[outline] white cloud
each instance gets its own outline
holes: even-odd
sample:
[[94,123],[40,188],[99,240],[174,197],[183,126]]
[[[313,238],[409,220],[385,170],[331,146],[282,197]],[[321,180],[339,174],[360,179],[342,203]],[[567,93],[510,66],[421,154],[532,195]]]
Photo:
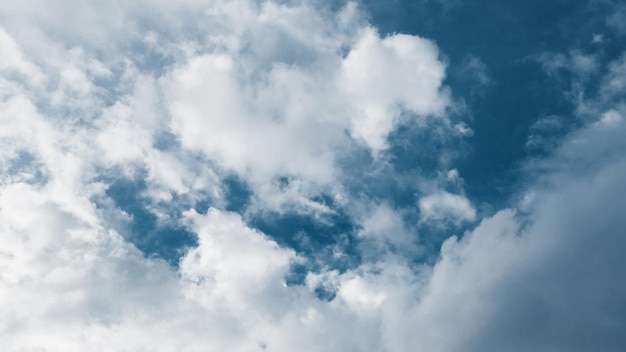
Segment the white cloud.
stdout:
[[0,54],[3,58],[2,63],[0,63],[0,73],[4,76],[11,76],[17,74],[29,84],[33,85],[37,85],[41,84],[45,77],[43,73],[32,63],[25,59],[23,54],[18,45],[15,41],[4,29],[0,27]]
[[544,53],[534,58],[541,64],[548,74],[555,76],[562,70],[572,72],[580,78],[586,79],[590,75],[598,71],[599,65],[598,55],[588,54],[575,50],[573,50],[566,54],[560,53]]
[[429,115],[442,115],[448,99],[441,86],[445,73],[445,66],[439,59],[438,50],[432,42],[415,36],[397,34],[381,39],[375,29],[370,28],[365,30],[360,39],[343,62],[343,75],[339,83],[347,94],[354,102],[359,112],[351,121],[351,131],[354,136],[362,140],[375,152],[386,149],[386,137],[394,128],[404,111],[422,116]]
[[412,230],[405,223],[403,211],[398,209],[394,209],[389,205],[384,203],[382,204],[373,204],[371,209],[368,209],[360,214],[361,218],[356,220],[362,227],[357,234],[363,242],[361,246],[363,252],[367,259],[375,261],[389,259],[381,256],[381,252],[385,252],[390,247],[395,253],[409,257],[417,256],[420,252],[419,238],[416,232]]
[[[294,175],[308,180],[328,183],[333,177],[333,149],[340,143],[343,136],[341,126],[331,121],[314,121],[311,110],[294,104],[305,104],[309,93],[318,105],[324,100],[314,96],[320,87],[314,81],[308,86],[309,77],[288,68],[278,68],[269,73],[268,93],[262,85],[258,92],[246,92],[250,87],[241,87],[237,81],[234,61],[229,56],[209,56],[193,59],[189,66],[173,74],[175,83],[167,88],[168,96],[171,100],[172,122],[174,131],[180,135],[183,146],[199,150],[228,169],[233,170],[255,181],[266,182],[280,175]],[[267,104],[269,99],[276,99],[281,95],[284,105],[256,106],[253,97],[245,98],[250,93],[264,97],[260,103]],[[302,109],[303,116],[297,111],[292,114],[281,111],[289,108]],[[275,114],[265,113],[264,108],[276,109]]]
[[[357,58],[360,66],[377,65],[393,76],[410,65],[415,74],[403,83],[405,91],[387,92],[378,105],[387,110],[394,104],[416,114],[440,114],[446,103],[439,91],[444,68],[433,44],[417,37],[397,36],[382,39],[364,23],[356,5],[351,4],[334,16],[309,5],[240,2],[115,2],[108,5],[62,1],[52,7],[35,1],[0,5],[4,28],[0,33],[1,52],[6,58],[0,66],[0,112],[1,128],[0,238],[0,335],[8,351],[29,350],[69,351],[124,350],[198,351],[207,349],[245,351],[262,350],[291,351],[306,343],[310,350],[364,350],[381,343],[376,330],[377,308],[389,294],[382,294],[383,283],[368,283],[357,274],[345,275],[337,283],[341,298],[329,303],[318,300],[310,286],[286,286],[284,278],[293,262],[303,261],[292,250],[283,248],[263,234],[247,227],[239,215],[211,209],[206,216],[189,211],[183,221],[198,237],[200,245],[183,256],[178,273],[159,259],[147,258],[115,231],[116,219],[105,205],[107,177],[133,178],[146,171],[147,193],[156,202],[173,200],[175,195],[194,197],[207,192],[219,205],[221,173],[234,171],[250,183],[261,199],[255,202],[260,209],[280,209],[285,203],[294,202],[320,213],[332,212],[327,206],[308,199],[323,187],[340,193],[340,173],[334,161],[342,146],[355,144],[349,133],[361,102],[337,84],[346,74],[355,80],[360,73],[352,65]],[[351,340],[335,334],[360,314],[361,304],[375,306]],[[368,48],[384,56],[369,64],[363,54],[342,56],[363,40],[375,41]],[[376,138],[383,141],[396,123],[396,110],[388,114],[390,125]],[[159,134],[171,134],[171,146],[157,147]],[[275,186],[276,176],[289,176],[290,184]],[[374,97],[376,86],[369,86],[366,93]]]
[[[601,167],[574,177],[570,174],[552,174],[549,189],[538,188],[530,212],[530,223],[518,220],[514,211],[504,210],[487,220],[460,241],[455,238],[446,241],[442,250],[442,259],[434,268],[427,294],[416,308],[414,329],[424,331],[412,341],[435,346],[435,351],[458,351],[508,350],[514,347],[529,350],[552,348],[575,350],[597,349],[616,352],[624,342],[618,331],[623,325],[623,314],[617,307],[622,304],[626,287],[621,283],[623,259],[619,253],[626,244],[621,235],[625,224],[617,209],[621,209],[625,192],[622,180],[626,171],[623,157],[616,159],[602,157]],[[601,144],[597,131],[587,130],[564,144],[563,149],[578,149],[575,145],[582,139],[590,139]],[[603,138],[614,133],[605,131]],[[575,334],[582,329],[585,335]]]
[[[286,176],[300,180],[305,188],[325,186],[335,182],[340,175],[336,165],[337,156],[354,142],[345,131],[362,142],[376,154],[385,149],[387,136],[400,121],[401,113],[442,116],[448,103],[446,91],[441,86],[446,66],[439,60],[437,48],[433,43],[415,36],[397,35],[381,38],[375,30],[367,27],[355,32],[354,25],[359,19],[348,8],[336,17],[322,17],[312,10],[267,4],[245,23],[251,36],[242,36],[238,45],[219,52],[194,56],[162,79],[172,118],[172,126],[184,146],[203,153],[223,167],[241,174],[259,191],[277,177]],[[341,56],[346,47],[349,51],[346,57]]]
[[473,221],[476,217],[476,211],[468,199],[461,195],[453,194],[444,191],[440,191],[421,198],[418,203],[421,217],[425,222],[429,220],[436,221],[438,220],[445,221],[449,220],[453,222],[468,221]]
[[[88,188],[75,184],[77,192],[56,192],[54,186],[5,185],[0,194],[1,253],[0,258],[3,315],[1,333],[8,350],[41,349],[52,351],[121,350],[199,351],[209,349],[290,351],[304,344],[311,351],[377,350],[414,351],[416,346],[429,351],[459,351],[506,350],[510,345],[534,350],[553,345],[571,350],[587,350],[592,344],[601,350],[616,351],[622,346],[619,304],[624,293],[622,265],[622,204],[626,191],[622,185],[626,170],[622,156],[616,164],[611,158],[601,160],[601,167],[577,177],[553,173],[555,188],[544,189],[529,205],[531,225],[524,227],[510,210],[501,211],[460,240],[450,239],[443,246],[441,260],[432,268],[413,269],[401,260],[388,259],[372,266],[366,265],[343,274],[333,274],[307,286],[284,286],[283,276],[296,256],[259,232],[248,228],[236,214],[213,210],[202,216],[192,211],[186,217],[189,227],[199,235],[200,245],[183,258],[179,276],[162,261],[144,257],[99,219],[97,208],[90,204]],[[558,155],[576,154],[582,140],[607,143],[614,148],[623,132],[623,123],[610,130],[596,124],[570,138]],[[319,301],[311,291],[320,284],[338,292],[332,302]],[[591,159],[604,154],[603,147],[588,151]],[[580,328],[590,333],[577,335]],[[600,333],[608,338],[596,340]],[[562,336],[578,336],[564,340]]]
[[626,6],[617,2],[613,8],[610,15],[606,17],[605,21],[607,26],[618,35],[622,35],[626,34],[626,26],[624,23],[624,18],[626,18]]
[[601,91],[605,97],[605,99],[611,98],[622,93],[626,88],[626,54],[623,54],[620,58],[610,63],[609,70],[605,76]]
[[611,109],[603,113],[601,117],[595,124],[603,126],[610,127],[619,126],[623,119],[622,115],[617,111],[612,109]]
[[205,216],[200,215],[192,210],[186,214],[187,220],[192,222],[193,231],[198,234],[199,246],[189,251],[181,261],[181,272],[183,278],[202,283],[210,291],[217,294],[222,290],[228,290],[223,294],[226,299],[234,298],[240,295],[258,294],[266,286],[283,287],[283,278],[289,269],[289,265],[297,259],[295,253],[291,250],[282,248],[275,242],[267,238],[261,233],[247,228],[238,214],[226,214],[216,209],[210,208]]

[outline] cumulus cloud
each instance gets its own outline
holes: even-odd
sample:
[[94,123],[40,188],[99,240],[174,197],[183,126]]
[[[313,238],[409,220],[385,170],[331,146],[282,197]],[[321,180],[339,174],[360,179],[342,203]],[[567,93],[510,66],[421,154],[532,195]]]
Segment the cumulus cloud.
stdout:
[[420,252],[419,238],[417,233],[405,224],[403,210],[393,209],[389,204],[382,204],[374,204],[372,208],[365,211],[361,214],[362,218],[358,221],[362,228],[357,234],[364,242],[362,251],[367,255],[371,255],[375,261],[385,249],[390,248],[398,253],[410,256],[417,256]]
[[[2,335],[8,350],[202,350],[209,348],[229,350],[293,350],[305,340],[312,350],[362,350],[381,342],[365,330],[354,333],[358,338],[347,340],[331,333],[353,319],[362,305],[380,301],[387,295],[360,293],[361,288],[372,286],[355,275],[341,277],[340,301],[325,303],[317,298],[312,285],[287,286],[285,276],[304,259],[245,224],[241,216],[212,208],[203,216],[191,209],[178,221],[198,236],[198,246],[185,253],[177,270],[157,258],[148,258],[118,233],[118,224],[106,192],[111,180],[143,178],[153,206],[185,196],[194,200],[200,193],[220,204],[222,176],[236,172],[264,201],[259,207],[279,210],[285,202],[294,202],[319,212],[332,212],[328,207],[309,198],[323,187],[338,187],[340,171],[334,160],[343,147],[360,148],[361,134],[354,132],[368,112],[360,111],[363,97],[376,97],[376,87],[370,82],[360,93],[354,90],[362,68],[381,66],[379,78],[396,79],[406,69],[413,73],[393,92],[388,92],[375,104],[386,127],[373,139],[365,139],[365,147],[378,153],[404,110],[420,116],[442,115],[447,101],[441,86],[444,68],[434,44],[418,37],[399,35],[383,38],[364,22],[356,4],[349,4],[336,14],[309,4],[286,4],[248,2],[122,3],[101,4],[64,1],[51,8],[36,2],[0,5],[0,51],[5,58],[0,67],[1,106],[2,181],[0,214],[2,220]],[[277,185],[276,179],[285,175],[288,185]],[[370,52],[380,55],[373,63],[365,54]]]
[[[321,17],[311,9],[296,9],[267,3],[248,23],[251,38],[244,36],[239,47],[222,52],[195,56],[162,79],[172,118],[172,127],[184,146],[203,153],[223,167],[244,176],[259,190],[277,177],[287,176],[300,180],[305,190],[308,185],[328,185],[339,177],[336,162],[340,150],[348,148],[357,141],[361,142],[375,154],[385,150],[387,136],[400,121],[401,114],[410,114],[422,117],[434,115],[444,118],[444,110],[448,103],[447,95],[442,85],[446,66],[439,60],[437,47],[426,39],[407,35],[392,35],[382,39],[375,29],[366,27],[354,30],[355,15],[346,9],[334,18]],[[280,42],[273,39],[269,43],[267,38],[282,38]],[[280,16],[280,26],[274,24]]]
[[419,205],[420,214],[423,220],[441,220],[450,219],[455,222],[464,221],[473,221],[476,217],[476,211],[468,199],[461,195],[453,194],[445,191],[441,191],[436,193],[420,198],[418,206]]
[[[504,210],[485,220],[474,230],[459,241],[454,237],[443,244],[441,261],[436,265],[429,283],[429,291],[415,313],[424,322],[419,327],[436,331],[424,335],[431,337],[436,350],[447,351],[513,350],[517,349],[544,350],[556,349],[617,351],[625,343],[617,331],[623,327],[624,286],[620,282],[624,274],[620,252],[624,247],[623,229],[625,224],[619,215],[625,190],[621,181],[626,171],[623,156],[617,160],[602,154],[600,148],[589,152],[589,157],[602,160],[598,169],[572,177],[570,173],[551,174],[544,186],[538,187],[530,215],[526,218],[510,210]],[[584,140],[599,144],[602,139],[623,134],[623,125],[613,132],[596,125],[573,135],[561,147],[557,155],[569,154],[578,148],[577,144]],[[607,143],[616,152],[625,150],[611,141]],[[558,162],[562,157],[556,156],[551,162]],[[451,337],[449,331],[459,332]],[[586,331],[583,336],[575,331]],[[439,332],[437,326],[446,327]]]
[[[459,351],[567,348],[573,350],[618,351],[623,345],[622,335],[623,277],[623,218],[620,211],[626,190],[623,185],[626,168],[623,157],[617,163],[608,157],[596,171],[575,177],[559,174],[551,175],[558,186],[547,189],[534,201],[531,213],[519,219],[511,209],[497,213],[461,239],[452,238],[445,242],[440,259],[433,268],[411,269],[401,262],[389,261],[321,279],[338,292],[331,302],[319,301],[306,286],[287,286],[282,276],[297,259],[294,253],[246,226],[238,215],[212,209],[204,216],[191,211],[186,216],[189,226],[199,235],[200,245],[183,258],[179,276],[160,260],[148,259],[97,220],[97,210],[89,206],[82,215],[63,209],[52,192],[25,185],[15,185],[2,190],[2,275],[4,315],[2,331],[9,350],[34,349],[73,351],[107,349],[202,350],[208,348],[287,351],[306,344],[308,350],[412,350]],[[562,148],[565,154],[579,140],[623,133],[623,128],[609,130],[595,125],[571,138]]]
[[347,94],[353,98],[361,113],[353,118],[351,130],[356,137],[362,139],[374,152],[386,148],[386,137],[392,130],[403,110],[418,115],[442,115],[447,102],[447,96],[440,90],[445,71],[445,65],[439,61],[438,51],[432,42],[414,36],[398,34],[383,39],[372,29],[365,32],[343,62],[343,76],[340,82]]

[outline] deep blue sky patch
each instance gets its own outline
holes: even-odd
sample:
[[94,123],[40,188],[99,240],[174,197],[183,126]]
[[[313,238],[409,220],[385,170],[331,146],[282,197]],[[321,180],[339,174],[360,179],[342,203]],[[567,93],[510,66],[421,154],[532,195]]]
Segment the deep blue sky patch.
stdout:
[[[434,40],[449,63],[447,82],[455,96],[466,101],[468,110],[462,116],[474,131],[474,136],[467,139],[469,152],[457,165],[466,182],[466,190],[472,198],[498,206],[506,202],[520,180],[519,164],[530,154],[525,147],[531,126],[540,118],[549,115],[563,116],[566,132],[579,125],[572,116],[575,106],[566,93],[571,87],[571,79],[550,77],[536,60],[539,55],[546,53],[557,53],[578,50],[584,53],[597,53],[599,44],[593,42],[593,35],[604,35],[599,58],[602,62],[612,61],[620,55],[623,41],[607,30],[606,19],[613,9],[611,2],[563,1],[437,1],[398,1],[392,2],[372,0],[363,2],[369,10],[373,21],[383,33],[406,33],[419,35]],[[477,83],[464,67],[471,56],[484,62],[489,81],[482,94],[471,94]]]
[[164,259],[173,266],[178,266],[179,259],[183,256],[187,249],[197,245],[197,237],[182,226],[178,225],[159,222],[158,218],[150,209],[150,203],[143,193],[147,187],[143,180],[138,181],[122,179],[114,182],[108,187],[106,194],[114,201],[117,206],[131,217],[128,230],[123,232],[127,241],[133,243],[136,247],[147,255]]

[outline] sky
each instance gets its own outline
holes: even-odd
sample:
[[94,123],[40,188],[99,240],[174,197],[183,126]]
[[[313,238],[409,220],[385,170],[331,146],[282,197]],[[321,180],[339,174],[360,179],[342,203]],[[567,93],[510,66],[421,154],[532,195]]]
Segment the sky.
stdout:
[[539,1],[451,0],[273,0],[114,0],[0,1],[0,350],[12,352],[57,351],[232,351],[317,352],[352,351],[413,352],[622,351],[626,350],[626,116],[626,4],[612,0]]

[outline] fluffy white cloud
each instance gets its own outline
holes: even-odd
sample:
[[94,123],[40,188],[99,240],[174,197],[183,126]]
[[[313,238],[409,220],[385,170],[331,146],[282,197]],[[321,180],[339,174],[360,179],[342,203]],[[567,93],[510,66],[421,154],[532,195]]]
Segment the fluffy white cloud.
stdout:
[[381,257],[381,252],[385,252],[389,248],[400,255],[410,256],[415,256],[419,255],[421,251],[418,234],[405,223],[403,210],[393,209],[389,204],[382,204],[373,204],[371,209],[361,212],[361,218],[356,221],[362,226],[357,235],[363,242],[361,250],[368,259],[376,261],[390,259]]
[[[0,67],[0,104],[2,173],[0,196],[1,241],[0,270],[1,337],[8,351],[164,350],[196,351],[210,349],[245,351],[263,350],[292,351],[304,343],[312,350],[366,350],[381,343],[378,335],[369,333],[378,323],[375,314],[363,318],[365,328],[353,333],[354,340],[334,334],[361,313],[361,306],[382,303],[381,286],[368,283],[357,273],[338,278],[340,299],[329,303],[317,299],[311,286],[287,286],[284,277],[294,263],[304,260],[259,232],[246,227],[240,216],[213,209],[203,216],[190,210],[183,221],[199,238],[199,245],[185,254],[177,272],[159,259],[147,258],[115,231],[117,225],[106,207],[106,177],[133,178],[145,170],[148,194],[157,201],[169,201],[176,195],[207,193],[220,203],[219,173],[236,172],[253,186],[268,207],[278,209],[286,202],[296,202],[321,213],[330,209],[307,198],[319,187],[335,187],[340,175],[334,160],[343,146],[357,144],[348,132],[359,126],[361,99],[338,83],[347,78],[360,79],[354,65],[383,65],[383,73],[398,76],[400,69],[415,65],[415,80],[404,80],[404,90],[388,93],[378,104],[389,120],[376,145],[365,143],[376,150],[398,121],[396,105],[419,115],[440,114],[446,103],[439,91],[444,68],[433,44],[417,37],[395,36],[384,39],[364,23],[354,3],[335,14],[322,12],[310,5],[241,2],[131,3],[83,3],[63,1],[50,8],[39,2],[0,5],[0,51],[5,58]],[[343,56],[364,42],[367,50],[380,51],[382,56],[372,63],[362,54]],[[289,185],[274,186],[276,177],[289,176]],[[170,136],[166,145],[158,146],[162,135]],[[376,86],[369,86],[367,94],[374,97]],[[411,106],[411,93],[421,103]],[[369,286],[372,294],[359,292]],[[427,105],[430,98],[441,100]]]
[[351,119],[351,131],[354,136],[364,141],[373,151],[385,150],[387,137],[404,111],[422,116],[442,115],[447,103],[447,95],[440,90],[445,71],[445,65],[439,61],[439,54],[435,45],[430,41],[413,36],[398,34],[382,39],[374,29],[367,29],[343,62],[343,72],[339,83],[348,96],[354,101],[359,113]]
[[429,41],[415,36],[397,35],[381,38],[374,28],[355,26],[360,22],[352,4],[335,16],[323,16],[309,8],[295,8],[264,3],[246,22],[243,35],[235,46],[192,57],[162,79],[173,131],[179,136],[183,146],[201,152],[228,170],[232,170],[243,176],[260,192],[277,177],[286,176],[299,180],[304,193],[313,186],[326,186],[337,180],[341,171],[337,169],[336,160],[343,149],[352,148],[355,140],[362,142],[376,155],[385,149],[387,136],[401,120],[401,115],[436,116],[443,118],[448,99],[442,85],[445,69],[435,45]]
[[[188,214],[189,223],[199,235],[201,245],[184,257],[179,278],[162,262],[144,258],[116,234],[61,210],[48,193],[30,186],[15,186],[2,191],[2,268],[3,336],[9,350],[42,348],[49,351],[149,349],[194,351],[209,348],[286,351],[303,346],[312,351],[371,350],[412,351],[418,346],[423,350],[445,351],[526,348],[539,350],[550,347],[583,350],[593,347],[603,351],[618,351],[621,345],[621,308],[626,288],[623,284],[623,218],[619,212],[626,192],[621,181],[626,174],[626,164],[622,161],[608,164],[592,174],[574,178],[555,175],[560,188],[549,190],[534,202],[530,228],[522,226],[513,211],[505,210],[488,219],[461,240],[451,239],[444,244],[441,260],[431,270],[412,271],[405,264],[388,262],[325,279],[339,292],[336,299],[328,303],[318,300],[303,286],[284,286],[281,276],[295,258],[293,252],[281,248],[259,232],[248,229],[237,215],[212,210],[206,215]],[[575,334],[582,328],[587,334]]]
[[439,192],[420,198],[418,203],[421,217],[423,221],[434,220],[442,220],[449,219],[454,222],[467,221],[473,221],[476,217],[476,211],[468,199],[462,195],[458,195],[443,191],[439,191]]

